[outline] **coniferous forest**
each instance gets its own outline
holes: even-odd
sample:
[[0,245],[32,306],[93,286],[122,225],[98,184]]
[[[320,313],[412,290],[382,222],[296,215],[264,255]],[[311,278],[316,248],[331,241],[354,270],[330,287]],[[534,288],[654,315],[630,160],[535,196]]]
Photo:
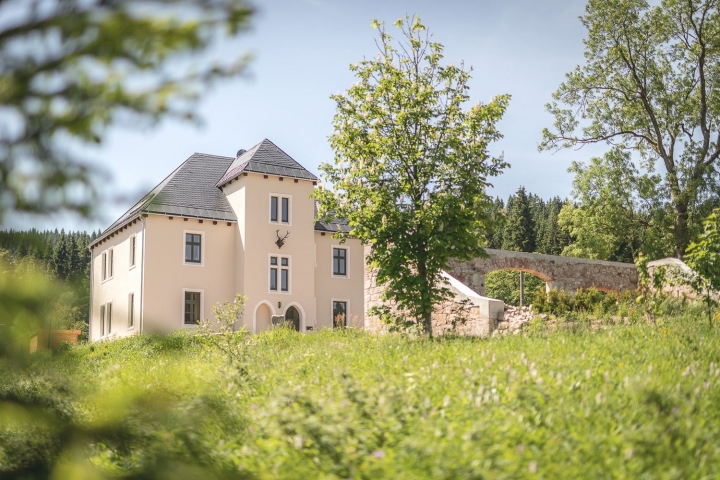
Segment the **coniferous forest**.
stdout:
[[[562,255],[564,250],[573,242],[568,228],[562,227],[559,220],[561,208],[568,202],[556,196],[547,200],[526,191],[525,187],[521,187],[505,201],[499,198],[495,199],[491,215],[496,226],[488,235],[487,248],[534,253],[540,253],[554,255]],[[486,296],[503,300],[508,305],[520,305],[520,271],[502,270],[486,274]],[[542,280],[530,274],[524,274],[524,288],[526,299],[533,293],[546,285]]]
[[91,253],[87,246],[93,239],[100,235],[100,231],[89,233],[80,231],[70,232],[54,230],[41,231],[34,229],[26,231],[12,230],[0,231],[0,267],[5,269],[17,279],[34,272],[40,271],[50,279],[55,280],[59,286],[60,292],[53,304],[49,306],[47,313],[52,329],[77,329],[83,332],[81,338],[87,336],[90,293],[90,265]]

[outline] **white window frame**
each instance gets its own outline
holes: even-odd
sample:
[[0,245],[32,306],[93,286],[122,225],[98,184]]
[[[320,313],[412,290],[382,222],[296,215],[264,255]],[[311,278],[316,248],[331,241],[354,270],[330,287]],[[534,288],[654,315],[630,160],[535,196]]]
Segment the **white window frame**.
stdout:
[[345,322],[347,327],[348,324],[350,308],[350,299],[342,298],[331,298],[330,305],[330,310],[331,326],[334,330],[335,326],[334,321],[334,311],[333,307],[335,302],[345,302],[346,306],[346,317]]
[[137,263],[136,259],[137,241],[137,236],[132,234],[129,238],[129,271],[135,268]]
[[101,283],[103,283],[112,280],[114,277],[114,247],[111,247],[102,252],[101,259]]
[[[343,279],[350,279],[350,247],[344,244],[337,244],[331,245],[330,252],[330,272],[332,278]],[[346,250],[346,255],[345,259],[346,261],[345,267],[346,275],[336,275],[334,272],[334,249],[338,248]]]
[[106,308],[105,304],[101,304],[100,307],[100,337],[98,338],[103,338],[105,335],[105,326]]
[[194,288],[182,288],[181,303],[181,317],[180,321],[183,328],[196,328],[200,326],[196,324],[185,324],[185,292],[200,292],[200,323],[203,319],[204,307],[204,302],[205,298],[204,289]]
[[[103,335],[101,335],[101,338],[110,336],[112,333],[112,306],[113,302],[112,299],[106,302],[101,306],[104,307],[104,314],[105,312],[104,319],[102,315],[101,320],[104,324],[103,331]],[[110,307],[108,310],[108,306]]]
[[[135,325],[135,309],[134,292],[128,293],[128,330],[134,329]],[[132,319],[132,324],[130,323]]]
[[[205,231],[193,230],[183,230],[182,241],[182,264],[186,266],[203,267],[205,262],[205,249],[206,244]],[[200,263],[192,262],[187,262],[185,256],[186,238],[186,234],[199,234],[201,237],[201,259]]]
[[[293,208],[292,205],[293,205],[292,196],[287,194],[270,192],[268,195],[268,220],[269,224],[273,225],[288,226],[292,226],[293,213],[292,215]],[[278,197],[278,221],[271,221],[271,210],[272,206],[271,201],[272,197]],[[282,198],[288,198],[288,222],[282,222]]]
[[[269,252],[268,257],[266,270],[268,274],[267,281],[267,287],[269,295],[270,294],[292,295],[292,276],[293,264],[292,255],[283,255]],[[277,284],[278,290],[270,290],[270,269],[276,267],[278,270]],[[288,270],[288,291],[281,291],[281,280],[282,276],[281,271],[284,268]],[[278,257],[278,264],[274,266],[270,264],[270,257]],[[282,258],[288,258],[288,267],[281,267]]]

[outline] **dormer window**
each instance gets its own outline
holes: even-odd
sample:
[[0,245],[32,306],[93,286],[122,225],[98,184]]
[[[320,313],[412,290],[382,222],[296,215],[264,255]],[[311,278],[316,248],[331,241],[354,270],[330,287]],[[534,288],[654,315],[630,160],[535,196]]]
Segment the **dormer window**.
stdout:
[[271,194],[270,199],[270,223],[291,224],[291,213],[290,211],[291,197],[277,194]]

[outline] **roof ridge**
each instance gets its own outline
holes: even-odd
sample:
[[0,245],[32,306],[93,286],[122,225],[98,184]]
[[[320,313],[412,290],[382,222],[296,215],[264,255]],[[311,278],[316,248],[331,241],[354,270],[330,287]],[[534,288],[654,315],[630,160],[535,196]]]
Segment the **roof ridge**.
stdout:
[[234,160],[216,184],[217,187],[222,187],[241,172],[251,172],[269,175],[285,176],[305,180],[316,181],[317,177],[295,159],[269,139],[266,138],[254,145],[248,150]]
[[[94,244],[122,226],[129,220],[142,213],[163,213],[171,215],[186,215],[217,218],[224,220],[235,220],[232,208],[215,198],[213,193],[209,191],[202,191],[197,194],[192,192],[188,197],[188,201],[178,200],[175,196],[186,189],[188,182],[188,175],[199,172],[195,169],[206,172],[205,177],[200,179],[199,185],[201,190],[209,186],[213,187],[218,170],[222,171],[233,157],[224,156],[195,152],[187,158],[168,175],[143,196],[130,208],[118,218],[95,240]],[[212,179],[207,178],[208,173]]]
[[[104,231],[101,234],[98,238],[99,239],[115,227],[117,223],[123,220],[134,211],[142,212],[164,187],[163,184],[167,184],[177,173],[192,157],[195,153],[184,161],[162,180],[157,184],[126,211]],[[157,192],[154,191],[162,186]]]
[[234,158],[236,157],[220,155],[198,152],[194,152],[188,159],[188,161],[190,157],[198,155],[199,156],[212,157],[226,159]]
[[300,164],[291,156],[280,147],[276,144],[267,138],[266,138],[262,141],[264,142],[266,141],[273,145],[275,148],[281,152],[294,161],[304,169],[306,168]]

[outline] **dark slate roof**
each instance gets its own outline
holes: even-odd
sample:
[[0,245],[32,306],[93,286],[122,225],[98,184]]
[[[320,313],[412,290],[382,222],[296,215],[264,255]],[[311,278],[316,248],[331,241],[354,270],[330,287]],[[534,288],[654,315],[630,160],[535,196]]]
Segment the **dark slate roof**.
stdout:
[[141,213],[153,213],[202,218],[226,221],[236,221],[237,219],[223,192],[215,186],[217,181],[227,170],[234,159],[230,157],[219,156],[199,153],[195,153],[184,162],[159,184],[132,207],[101,234],[96,241],[101,239],[106,235]]
[[317,181],[317,177],[311,173],[268,139],[264,140],[236,158],[228,168],[226,172],[215,186],[221,187],[242,172],[252,172],[306,180]]
[[334,219],[328,222],[323,222],[318,219],[318,203],[316,200],[314,203],[314,217],[316,221],[314,228],[317,231],[338,232],[336,231],[349,232],[350,230],[350,226],[346,220],[338,219]]

